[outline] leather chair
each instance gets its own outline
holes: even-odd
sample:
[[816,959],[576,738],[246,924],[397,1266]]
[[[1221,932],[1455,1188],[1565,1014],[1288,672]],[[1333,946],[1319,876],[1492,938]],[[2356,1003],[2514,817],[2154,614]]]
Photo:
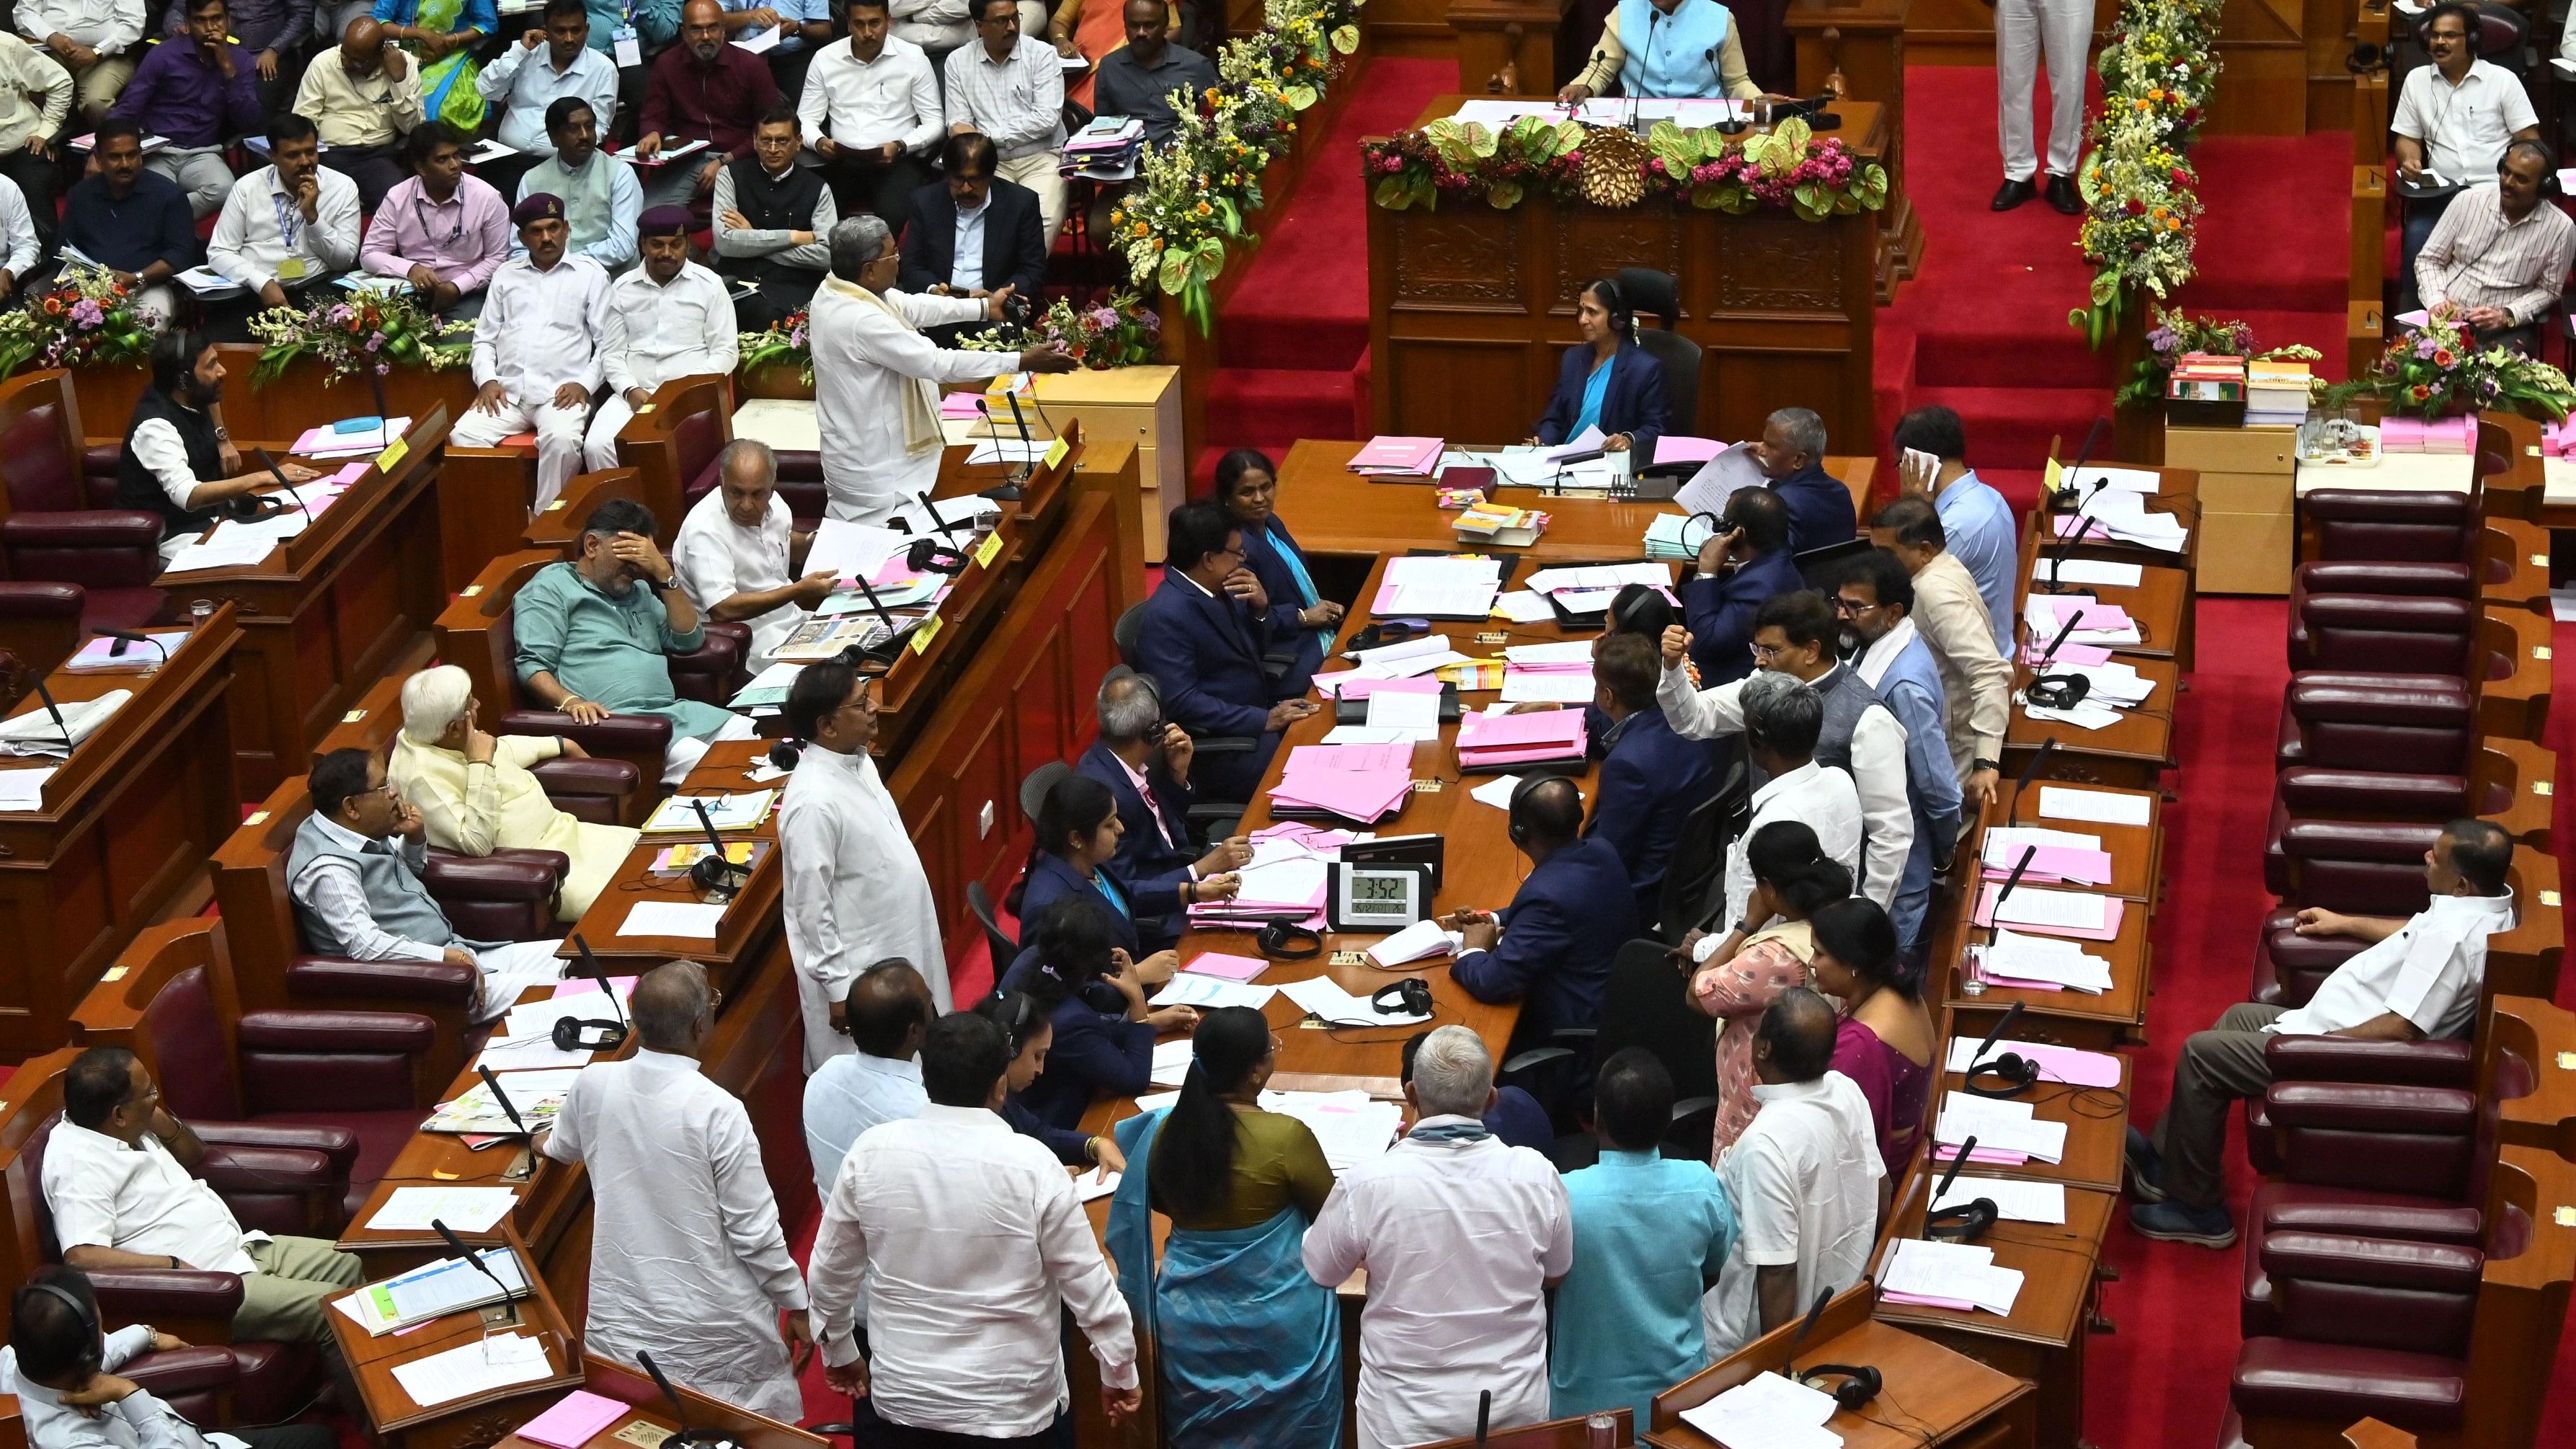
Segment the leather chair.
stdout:
[[75,653],[85,637],[83,617],[87,607],[87,593],[79,584],[58,582],[0,582],[0,651],[15,659],[22,677],[0,681],[0,708],[4,708],[29,691],[33,679],[44,677]]
[[[540,762],[529,770],[557,808],[589,823],[636,825],[648,814],[659,793],[645,790],[647,778],[635,763],[625,759],[560,757]],[[313,762],[340,748],[360,748],[375,752],[388,752],[401,728],[400,691],[409,676],[436,663],[425,640],[417,650],[398,663],[352,707],[312,751]],[[651,778],[658,781],[659,761]]]
[[2467,675],[2471,645],[2481,617],[2476,600],[2435,593],[2310,593],[2294,603],[2288,658],[2293,671],[2332,670]]
[[[234,978],[245,1009],[264,1010],[294,1006],[419,1013],[436,1023],[439,1043],[474,1044],[468,1032],[481,979],[477,968],[443,961],[357,961],[307,953],[287,890],[286,865],[296,831],[312,807],[302,777],[284,781],[217,851],[213,863],[215,902],[227,928]],[[512,850],[477,858],[436,854],[430,858],[423,880],[460,934],[480,939],[538,940],[561,936],[553,914],[569,860],[558,851]],[[424,1069],[441,1084],[463,1066],[462,1046],[434,1055]]]
[[2394,562],[2453,563],[2468,556],[2480,518],[2479,500],[2468,493],[2396,492],[2387,490],[2320,488],[2300,498],[2303,534],[2299,557],[2313,562]]
[[[232,1340],[231,1323],[242,1297],[241,1277],[229,1272],[183,1268],[89,1273],[106,1329],[147,1322],[192,1344],[186,1355],[170,1355],[171,1382],[205,1406],[229,1389],[231,1420],[257,1424],[283,1421],[309,1403],[316,1381],[317,1358],[311,1345]],[[0,1277],[15,1285],[60,1257],[41,1186],[44,1149],[62,1114],[62,1075],[80,1049],[67,1047],[22,1063],[10,1081],[10,1100],[0,1106],[0,1196],[7,1203],[6,1233],[0,1233]],[[335,1172],[333,1155],[317,1133],[311,1146],[280,1139],[285,1129],[247,1129],[249,1140],[235,1141],[218,1131],[200,1133],[208,1149],[195,1174],[222,1196],[246,1226],[273,1229],[248,1194],[290,1184],[308,1199],[338,1205],[345,1194],[345,1174]]]
[[[567,561],[576,556],[583,523],[599,505],[621,498],[653,507],[639,469],[619,467],[580,474],[569,480],[560,496],[533,517],[521,536],[521,547],[532,550],[551,550]],[[656,521],[675,538],[679,520],[662,521],[657,511]],[[659,545],[667,549],[672,545],[666,540]]]
[[[1664,374],[1667,409],[1666,432],[1683,437],[1695,434],[1703,356],[1701,344],[1673,329],[1680,315],[1676,281],[1670,273],[1643,267],[1622,268],[1614,278],[1632,312],[1641,316],[1636,329],[1636,345],[1656,359]],[[1641,318],[1648,314],[1661,320],[1661,326],[1647,326]]]
[[[652,715],[617,715],[593,726],[542,706],[521,686],[516,669],[512,603],[517,593],[538,570],[561,559],[552,551],[532,550],[496,557],[437,618],[438,658],[466,669],[482,707],[482,726],[495,734],[542,734],[574,739],[595,757],[633,762],[647,781],[659,782],[670,737],[670,721]],[[732,696],[749,652],[750,629],[740,623],[708,622],[700,649],[668,658],[675,694],[721,706]]]
[[[718,460],[724,447],[734,439],[731,419],[736,406],[730,378],[700,377],[673,379],[657,391],[651,411],[639,413],[619,435],[619,463],[638,469],[641,487],[663,526],[675,537],[680,518],[717,485]],[[828,500],[818,452],[793,451],[776,453],[779,492],[799,526],[810,528],[825,516]],[[662,516],[666,498],[672,506],[668,517]]]
[[[2316,668],[2306,605],[2314,598],[2349,595],[2379,598],[2449,598],[2495,607],[2539,608],[2549,590],[2547,533],[2528,521],[2489,517],[2477,527],[2459,529],[2460,554],[2453,559],[2329,560],[2300,564],[2294,574],[2290,614],[2290,649],[2294,668]],[[2348,609],[2337,614],[2338,627],[2350,629],[2361,611]]]
[[[2260,925],[2250,1000],[2294,1006],[2302,1004],[2337,966],[2364,947],[2350,939],[2300,937],[2294,930],[2297,910],[2311,905],[2354,914],[2406,915],[2422,909],[2429,899],[2422,877],[2422,858],[2439,834],[2439,825],[2309,821],[2294,823],[2282,836],[2292,888]],[[2553,996],[2565,937],[2558,867],[2554,858],[2538,850],[2517,849],[2507,876],[2520,914],[2513,929],[2489,937],[2485,994]]]
[[74,1013],[76,1045],[118,1045],[133,1050],[157,1079],[170,1112],[200,1128],[277,1128],[333,1134],[335,1161],[347,1178],[345,1196],[326,1207],[339,1213],[334,1232],[351,1218],[406,1144],[448,1080],[430,1074],[433,1063],[461,1056],[459,1043],[439,1041],[439,1024],[419,1013],[297,1009],[242,1012],[222,920],[200,917],[147,928],[116,962],[122,971],[94,987]]
[[[2467,600],[2370,595],[2320,595],[2307,602],[2318,629],[2293,642],[2293,681],[2285,702],[2276,762],[2281,769],[2308,762],[2293,755],[2292,698],[2305,694],[2317,719],[2332,719],[2334,709],[2361,708],[2364,692],[2395,692],[2420,696],[2418,706],[2429,707],[2430,696],[2464,689],[2474,702],[2473,733],[2488,739],[2542,741],[2551,687],[2550,616],[2518,607],[2487,609]],[[2428,722],[2410,712],[2380,708],[2381,717],[2362,720],[2382,730],[2395,725],[2422,727]],[[2302,649],[2312,661],[2328,655],[2351,662],[2304,667],[2297,664]],[[2424,668],[2395,664],[2402,655],[2420,663],[2443,657],[2453,662]],[[2443,633],[2432,627],[2445,617],[2464,632]],[[2420,623],[2427,632],[2409,632]]]
[[116,449],[90,450],[83,443],[77,402],[68,372],[47,370],[0,382],[0,506],[0,567],[11,580],[77,584],[86,590],[85,617],[89,627],[138,628],[160,614],[166,597],[154,584],[160,573],[161,519],[153,513],[115,507]]

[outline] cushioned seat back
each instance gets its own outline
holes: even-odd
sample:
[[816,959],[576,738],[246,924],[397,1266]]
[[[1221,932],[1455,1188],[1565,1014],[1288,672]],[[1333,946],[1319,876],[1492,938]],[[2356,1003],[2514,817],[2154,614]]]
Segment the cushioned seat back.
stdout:
[[472,588],[477,591],[471,600],[460,599],[441,614],[438,624],[438,658],[464,668],[472,679],[475,696],[482,706],[484,729],[496,728],[502,715],[516,708],[544,707],[521,687],[515,668],[515,639],[511,607],[516,595],[534,573],[559,559],[553,551],[529,551],[496,559],[478,575]]
[[2268,1233],[2261,1252],[2262,1265],[2273,1284],[2283,1336],[2302,1342],[2449,1356],[2465,1354],[2485,1255],[2473,1246],[2292,1231]]
[[1636,339],[1639,347],[1657,360],[1663,372],[1667,407],[1666,429],[1670,434],[1687,436],[1695,433],[1703,349],[1695,340],[1674,331],[1640,326]]
[[[728,441],[723,417],[718,411],[694,411],[673,426],[672,439],[678,462],[678,474],[685,479],[695,479],[712,467]],[[676,521],[670,526],[676,530]]]
[[218,1015],[210,973],[198,965],[174,975],[145,1007],[138,1025],[136,1048],[160,1086],[168,1111],[182,1119],[235,1121],[247,1115],[228,1045]]
[[230,948],[234,982],[246,1009],[282,1003],[287,997],[285,973],[291,960],[305,952],[287,888],[286,865],[296,831],[312,808],[304,778],[286,780],[262,803],[261,818],[248,822],[219,848],[213,863],[215,900]]
[[2302,764],[2319,768],[2414,773],[2458,773],[2475,738],[2475,705],[2465,683],[2454,678],[2376,688],[2294,679],[2288,692],[2288,708],[2298,725]]
[[2439,823],[2374,823],[2304,820],[2291,822],[2282,832],[2282,849],[2289,862],[2291,890],[2286,894],[2298,904],[2357,914],[2405,916],[2422,910],[2429,900],[2422,858],[2440,836]]
[[[58,1104],[57,1109],[47,1114],[33,1131],[19,1151],[19,1164],[23,1168],[26,1191],[24,1201],[33,1218],[32,1227],[42,1264],[60,1261],[60,1250],[49,1208],[42,1190],[44,1157],[51,1135],[62,1119]],[[57,1078],[54,1095],[59,1104],[59,1082]]]
[[2467,599],[2394,595],[2319,595],[2304,599],[2301,612],[2310,662],[2321,669],[2364,669],[2465,675],[2471,640],[2477,629],[2479,605]]
[[2375,1084],[2276,1081],[2266,1095],[2266,1113],[2289,1178],[2304,1184],[2403,1193],[2450,1201],[2466,1201],[2480,1135],[2480,1102],[2466,1089],[2397,1083]]
[[67,374],[55,373],[22,379],[25,385],[0,394],[0,480],[5,480],[10,513],[81,511],[92,506],[83,484],[81,455],[71,436],[76,407],[71,400]]
[[2460,561],[2468,557],[2476,522],[2476,502],[2464,493],[2422,493],[2351,489],[2319,489],[2302,498],[2301,506],[2315,527],[2318,548],[2315,560],[2373,560]]
[[[819,453],[783,452],[775,454],[778,496],[787,501],[793,520],[801,527],[810,528],[825,516],[829,496],[822,479]],[[689,475],[684,494],[684,508],[692,508],[719,484],[719,454],[711,456],[701,469]],[[693,419],[682,427],[695,426],[699,420]]]

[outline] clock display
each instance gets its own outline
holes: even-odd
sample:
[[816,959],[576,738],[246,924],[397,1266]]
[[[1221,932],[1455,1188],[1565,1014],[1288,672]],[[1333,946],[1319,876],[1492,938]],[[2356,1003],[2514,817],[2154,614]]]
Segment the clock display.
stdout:
[[1354,873],[1349,878],[1349,895],[1347,908],[1352,914],[1378,916],[1409,915],[1411,911],[1410,887],[1414,879],[1409,875]]

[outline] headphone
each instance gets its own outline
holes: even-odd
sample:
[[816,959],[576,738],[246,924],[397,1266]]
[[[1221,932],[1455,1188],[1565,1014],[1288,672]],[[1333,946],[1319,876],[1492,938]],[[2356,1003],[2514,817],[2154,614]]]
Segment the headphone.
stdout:
[[76,1365],[86,1376],[100,1372],[103,1364],[103,1342],[100,1325],[92,1308],[77,1296],[52,1283],[35,1283],[28,1285],[32,1292],[49,1295],[71,1308],[85,1333],[83,1347]]
[[[1883,1389],[1883,1375],[1876,1367],[1867,1365],[1815,1364],[1797,1372],[1796,1383],[1828,1393],[1840,1410],[1857,1413],[1874,1400]],[[1819,1379],[1840,1379],[1829,1388]]]
[[1256,936],[1256,947],[1265,957],[1280,960],[1303,960],[1319,956],[1323,949],[1323,934],[1313,928],[1301,925],[1292,917],[1276,917],[1263,925]]
[[767,755],[768,762],[775,768],[793,773],[801,759],[801,752],[804,742],[788,737],[782,737],[773,743]]
[[909,545],[906,554],[907,566],[916,573],[933,572],[953,576],[963,572],[969,561],[965,553],[933,536],[915,538]]
[[1015,1060],[1019,1054],[1033,1025],[1031,1018],[1035,1012],[1034,1000],[1028,992],[1022,991],[1002,997],[1002,1009],[1007,1019],[997,1021],[1004,1033],[1008,1055]]
[[1426,981],[1418,977],[1408,977],[1379,988],[1370,998],[1373,1009],[1382,1015],[1433,1015],[1435,1010],[1431,991]]
[[1991,1198],[1980,1197],[1954,1207],[1928,1212],[1925,1221],[1924,1236],[1929,1239],[1974,1243],[1999,1222],[2000,1210]]
[[[2040,1067],[2036,1059],[2026,1058],[2019,1053],[2007,1051],[1995,1057],[1972,1063],[1965,1076],[1964,1090],[1979,1097],[2005,1099],[2018,1096],[2032,1089],[2040,1079]],[[1997,1082],[1981,1084],[1979,1078],[1989,1076],[1997,1077]]]
[[2559,179],[2554,159],[2546,148],[2535,140],[2518,138],[2506,146],[2497,163],[2497,174],[2502,176],[2510,160],[2517,150],[2528,150],[2542,158],[2542,180],[2539,187],[2539,196],[2544,201],[2554,202],[2563,198],[2566,193]]
[[1612,330],[1622,341],[1633,344],[1636,336],[1635,313],[1615,279],[1604,277],[1593,282],[1585,289],[1599,294],[1607,311]]
[[1641,586],[1626,605],[1613,608],[1606,631],[1611,634],[1633,632],[1631,627],[1637,617],[1646,611],[1650,603],[1662,603],[1662,595],[1651,586]]
[[1354,651],[1366,650],[1406,641],[1429,633],[1430,625],[1428,619],[1400,618],[1374,622],[1363,627],[1352,636],[1347,648]]
[[2072,709],[2090,694],[2090,677],[2078,674],[2036,675],[2024,689],[2028,703],[2044,708],[2058,710]]

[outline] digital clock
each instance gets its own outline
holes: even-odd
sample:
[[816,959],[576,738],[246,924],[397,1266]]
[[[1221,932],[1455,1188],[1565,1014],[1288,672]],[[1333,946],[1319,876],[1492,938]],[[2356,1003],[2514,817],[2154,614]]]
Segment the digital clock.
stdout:
[[1327,922],[1334,931],[1390,933],[1422,920],[1428,914],[1433,893],[1431,868],[1425,864],[1360,864],[1333,861],[1329,867]]

